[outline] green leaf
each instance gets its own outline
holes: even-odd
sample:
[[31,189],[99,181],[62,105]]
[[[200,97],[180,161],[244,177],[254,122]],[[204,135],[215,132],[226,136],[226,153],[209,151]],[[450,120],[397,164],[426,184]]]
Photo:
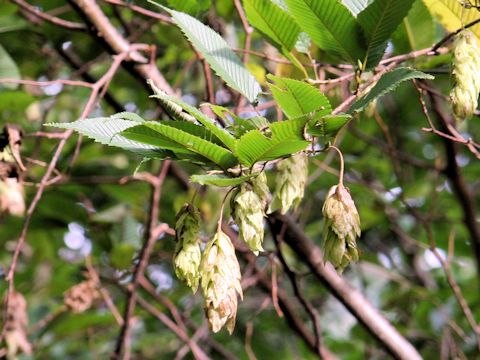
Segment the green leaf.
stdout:
[[310,135],[315,136],[325,144],[337,135],[338,131],[353,117],[348,114],[336,114],[334,115],[327,115],[315,120],[308,124],[307,131]]
[[269,0],[244,0],[243,3],[248,20],[251,24],[254,27],[271,39],[277,44],[280,49],[285,48],[287,51],[291,51],[295,45],[297,39],[300,32],[300,28],[295,22],[291,15]]
[[[129,128],[120,134],[129,139],[147,144],[170,150],[178,154],[189,154],[193,152],[178,143],[167,138],[145,124],[156,124],[159,122],[147,122],[140,125]],[[219,144],[221,142],[209,132],[206,128],[189,122],[165,120],[160,122],[161,124],[173,127],[213,143]]]
[[232,177],[228,177],[224,175],[210,174],[206,175],[192,175],[190,178],[191,181],[203,185],[211,185],[221,187],[227,187],[236,186],[241,184],[251,179],[253,175],[248,176]]
[[[394,47],[397,53],[406,53],[415,50],[423,49],[434,45],[436,32],[435,29],[435,24],[431,15],[422,0],[416,0],[413,5],[408,15],[392,36]],[[418,36],[418,34],[422,34],[422,36]]]
[[327,52],[332,52],[339,55],[343,58],[348,60],[356,65],[357,59],[363,59],[364,52],[363,47],[363,42],[361,38],[361,30],[354,17],[345,6],[344,6],[337,0],[286,0],[289,9],[296,21],[300,26],[311,38],[319,47]]
[[183,13],[172,10],[150,1],[170,13],[172,17],[190,42],[200,52],[211,67],[229,86],[243,94],[250,102],[255,101],[261,89],[259,84],[251,73],[247,69],[221,36],[210,28],[191,16]]
[[304,82],[292,79],[276,77],[272,75],[268,75],[269,79],[274,81],[276,84],[268,83],[273,96],[286,115],[290,118],[296,118],[314,111],[318,111],[321,116],[329,114],[332,111],[331,106],[327,98],[315,87]]
[[[11,79],[20,80],[21,76],[18,68],[15,62],[0,44],[0,79]],[[8,84],[0,84],[0,88],[14,89],[18,88],[18,84]]]
[[149,145],[129,139],[119,134],[130,127],[136,126],[140,123],[136,121],[127,120],[120,118],[110,118],[96,118],[79,120],[69,123],[49,123],[44,125],[67,129],[71,129],[96,141],[105,145],[118,147],[150,157],[157,157],[161,155],[165,155],[162,150],[150,145]]
[[211,0],[167,0],[169,6],[175,9],[175,10],[195,15],[201,12],[205,11],[209,9],[211,5]]
[[261,116],[256,116],[251,118],[245,119],[241,118],[235,119],[235,123],[231,127],[232,131],[236,136],[238,138],[242,136],[249,131],[257,129],[259,130],[268,129],[269,125],[270,125],[269,121],[265,118]]
[[272,139],[279,141],[296,139],[297,140],[305,140],[304,136],[304,132],[305,126],[309,119],[309,116],[303,116],[298,118],[282,121],[271,123],[269,127],[271,131],[272,135]]
[[369,5],[373,0],[341,0],[344,5],[355,17]]
[[376,66],[383,56],[389,38],[407,15],[412,5],[415,0],[375,0],[357,16],[357,20],[364,32],[367,43],[365,64],[370,68]]
[[394,90],[403,82],[417,78],[420,79],[434,79],[434,76],[409,68],[404,67],[402,68],[398,68],[383,75],[369,93],[356,101],[349,110],[349,113],[362,111],[370,102]]
[[37,100],[34,96],[29,93],[19,90],[2,90],[0,93],[0,111],[7,110],[11,112],[15,111],[20,113],[26,110],[28,106]]
[[216,144],[197,136],[196,136],[172,126],[166,125],[161,122],[150,122],[143,124],[146,126],[156,131],[165,137],[184,146],[185,148],[203,156],[224,169],[227,169],[237,164],[237,160],[230,151]]
[[291,140],[277,141],[270,139],[265,136],[258,130],[253,130],[241,137],[237,146],[236,155],[243,164],[250,167],[258,161],[262,161],[273,160],[297,152],[306,148],[310,143],[304,140],[297,140],[293,139]]
[[115,119],[121,119],[128,120],[140,123],[145,122],[145,118],[144,120],[142,117],[135,113],[127,112],[121,112],[110,116],[110,118]]
[[175,97],[167,95],[156,94],[151,97],[161,98],[167,101],[175,104],[181,107],[185,111],[192,116],[204,126],[220,140],[226,147],[232,151],[235,149],[235,139],[229,132],[224,129],[217,126],[214,122],[214,120],[208,117],[196,108]]
[[250,166],[259,161],[273,160],[281,157],[295,153],[306,148],[310,143],[303,138],[303,131],[308,117],[302,117],[302,118],[277,122],[270,125],[269,130],[272,136],[268,137],[261,130],[253,130],[246,133],[239,139],[237,144],[236,155],[243,165]]

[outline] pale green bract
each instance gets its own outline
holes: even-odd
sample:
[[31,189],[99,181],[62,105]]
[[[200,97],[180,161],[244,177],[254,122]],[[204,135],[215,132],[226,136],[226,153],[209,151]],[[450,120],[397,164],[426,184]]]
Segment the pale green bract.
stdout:
[[235,324],[238,300],[237,295],[243,296],[243,294],[240,282],[241,278],[240,267],[236,257],[234,247],[230,239],[226,234],[219,230],[207,245],[202,258],[200,270],[201,274],[201,286],[205,301],[205,309],[209,323],[210,328],[213,332],[217,332],[225,325],[230,334],[233,332]]
[[302,153],[298,153],[289,158],[281,161],[277,166],[278,172],[276,180],[276,186],[268,212],[271,213],[279,209],[282,214],[284,214],[292,207],[297,207],[303,198],[308,175],[308,158],[306,154]]
[[258,255],[259,251],[263,251],[262,245],[264,236],[264,208],[262,205],[262,199],[249,184],[246,183],[241,185],[239,190],[234,199],[233,218],[239,227],[239,238],[243,240],[256,255]]
[[456,36],[453,48],[453,72],[456,82],[450,94],[450,99],[455,118],[459,121],[469,118],[474,112],[477,107],[480,90],[480,49],[475,36],[470,30],[464,30]]
[[351,261],[357,261],[359,257],[355,239],[361,235],[359,215],[348,189],[341,183],[330,188],[327,194],[322,210],[324,217],[323,242],[324,260],[332,263],[336,270],[341,273]]
[[200,276],[199,270],[201,259],[201,251],[198,237],[200,228],[200,213],[198,209],[191,204],[185,204],[177,215],[175,227],[177,244],[176,247],[174,259],[175,272],[177,277],[185,282],[192,290],[195,293],[198,287]]
[[255,101],[261,90],[260,85],[255,78],[242,63],[238,57],[219,34],[190,15],[167,8],[152,1],[150,2],[169,12],[176,23],[193,46],[200,52],[211,67],[229,86],[243,94],[250,102]]

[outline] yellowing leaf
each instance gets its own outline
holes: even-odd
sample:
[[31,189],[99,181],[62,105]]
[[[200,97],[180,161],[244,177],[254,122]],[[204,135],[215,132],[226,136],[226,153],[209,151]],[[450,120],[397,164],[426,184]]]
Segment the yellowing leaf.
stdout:
[[260,84],[265,86],[267,84],[265,76],[266,76],[266,71],[264,67],[252,62],[249,62],[245,64],[245,65],[249,71],[253,74],[256,79]]
[[[449,31],[453,32],[459,29],[463,26],[479,18],[479,13],[475,8],[467,9],[462,6],[458,0],[423,0],[425,4],[434,17]],[[480,24],[477,24],[469,29],[480,39]]]

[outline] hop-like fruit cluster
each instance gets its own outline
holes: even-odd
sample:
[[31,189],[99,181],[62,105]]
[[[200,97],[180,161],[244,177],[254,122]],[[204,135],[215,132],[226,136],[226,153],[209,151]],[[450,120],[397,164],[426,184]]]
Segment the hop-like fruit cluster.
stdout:
[[239,236],[257,256],[259,251],[263,251],[262,245],[264,237],[264,210],[266,203],[269,194],[265,175],[263,174],[254,179],[251,185],[247,183],[241,185],[240,189],[233,200],[233,218],[239,227]]
[[90,309],[96,299],[97,300],[100,296],[98,289],[98,282],[92,279],[87,280],[83,281],[67,290],[64,295],[64,303],[67,308],[74,313],[82,313]]
[[0,180],[0,213],[4,212],[9,213],[16,216],[22,216],[25,211],[25,204],[23,187],[16,177],[7,177]]
[[324,261],[330,261],[336,270],[341,273],[351,261],[357,261],[359,257],[355,239],[361,235],[359,215],[348,189],[341,183],[330,188],[329,190],[322,210],[324,218],[324,228],[323,232],[324,242],[323,246],[324,256]]
[[177,277],[185,282],[192,290],[195,293],[198,287],[200,276],[199,269],[201,261],[201,252],[199,240],[200,222],[200,212],[193,204],[185,204],[177,215],[175,227],[177,244],[176,247],[174,259],[175,272]]
[[281,161],[277,166],[278,172],[276,180],[276,187],[273,196],[272,203],[270,204],[269,213],[279,209],[283,215],[292,207],[297,207],[303,198],[308,175],[308,158],[306,154],[302,153],[298,153],[289,158]]
[[474,112],[477,107],[478,101],[478,96],[480,92],[480,50],[475,35],[470,31],[466,29],[456,35],[453,48],[454,49],[453,58],[453,73],[455,76],[455,85],[451,91],[450,98],[454,115],[458,121],[464,120],[470,117]]
[[237,294],[243,296],[242,290],[240,282],[241,276],[239,264],[235,254],[235,249],[229,237],[219,229],[214,237],[207,245],[205,249],[200,268],[201,276],[201,286],[205,300],[205,309],[211,330],[216,333],[225,325],[231,335],[234,329],[237,309]]
[[31,355],[32,351],[32,347],[27,337],[28,316],[27,309],[27,302],[21,293],[13,291],[10,295],[6,312],[5,325],[4,323],[5,333],[5,341],[8,350],[7,359],[17,359],[17,354],[22,351],[24,354]]

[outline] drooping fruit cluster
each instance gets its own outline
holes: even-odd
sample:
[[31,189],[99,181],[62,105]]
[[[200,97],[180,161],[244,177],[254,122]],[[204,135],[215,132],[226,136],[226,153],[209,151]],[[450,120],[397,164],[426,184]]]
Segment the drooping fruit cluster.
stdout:
[[262,173],[254,179],[251,184],[247,183],[242,184],[239,190],[233,198],[233,202],[232,206],[233,212],[232,217],[239,227],[239,236],[257,256],[259,251],[263,251],[262,245],[264,237],[264,219],[265,215],[264,211],[266,202],[268,201],[269,193],[265,174]]
[[467,29],[456,35],[453,47],[453,73],[455,76],[455,84],[450,93],[450,99],[455,118],[459,121],[469,118],[474,112],[477,107],[480,90],[480,50],[475,35]]
[[239,264],[235,254],[235,249],[229,237],[219,229],[214,237],[207,245],[205,249],[200,268],[201,278],[201,286],[205,301],[205,308],[211,330],[217,332],[225,325],[231,335],[234,329],[237,310],[237,292],[241,299],[243,295],[240,283],[241,276]]
[[349,191],[341,182],[340,184],[331,187],[328,192],[322,210],[324,217],[324,225],[323,234],[324,242],[323,246],[324,254],[324,261],[331,262],[335,269],[341,273],[351,261],[357,261],[359,257],[355,239],[361,235],[359,215]]
[[21,352],[30,356],[32,352],[32,347],[27,337],[28,318],[27,307],[27,303],[22,294],[16,291],[12,291],[9,295],[8,305],[6,309],[5,327],[5,341],[7,348],[7,359],[17,359],[17,354]]
[[[177,215],[175,228],[177,244],[174,259],[175,272],[178,278],[182,280],[196,293],[199,283],[204,299],[204,306],[211,330],[216,332],[225,326],[230,333],[234,330],[239,295],[242,299],[241,276],[240,268],[231,239],[221,229],[221,219],[216,233],[206,245],[202,254],[199,235],[201,224],[199,211],[193,204],[185,204]],[[283,214],[293,207],[298,206],[303,197],[308,175],[308,156],[304,153],[299,153],[280,161],[277,165],[278,170],[275,191],[272,198],[267,183],[267,177],[263,171],[253,176],[247,181],[237,186],[231,198],[231,212],[233,220],[238,226],[238,238],[246,243],[252,252],[258,255],[263,249],[265,212],[268,208],[269,213],[278,210]],[[329,190],[323,209],[325,221],[324,230],[324,259],[331,262],[340,273],[350,262],[358,260],[358,253],[356,247],[356,237],[360,236],[360,220],[355,206],[347,188],[341,182]]]
[[292,207],[297,207],[303,198],[308,175],[308,158],[306,154],[302,153],[298,153],[289,158],[283,160],[277,165],[278,173],[276,181],[276,186],[271,204],[270,203],[269,214],[279,209],[282,214],[284,214]]
[[200,276],[199,270],[201,259],[201,252],[199,239],[198,235],[200,230],[200,212],[196,207],[190,204],[185,204],[177,215],[175,227],[177,244],[175,252],[174,261],[176,275],[179,279],[185,281],[195,294],[198,287]]

